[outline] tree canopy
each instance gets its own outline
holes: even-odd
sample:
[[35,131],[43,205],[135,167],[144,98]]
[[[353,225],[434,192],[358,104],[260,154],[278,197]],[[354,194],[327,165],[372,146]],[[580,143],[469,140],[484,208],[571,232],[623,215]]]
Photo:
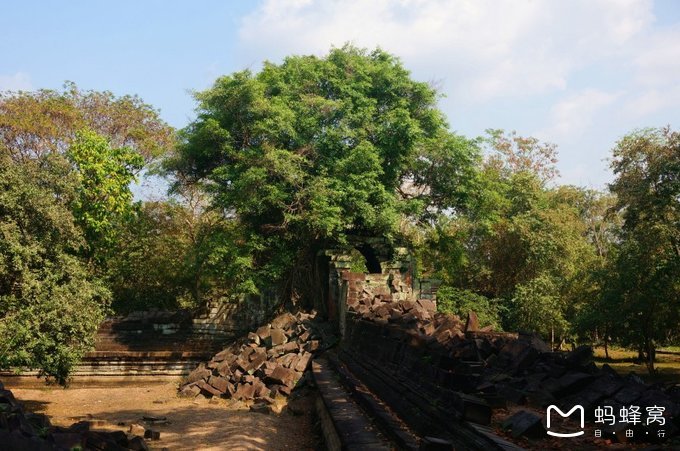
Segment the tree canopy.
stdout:
[[436,210],[465,209],[476,179],[475,163],[480,153],[474,142],[450,132],[442,114],[436,107],[437,92],[427,84],[413,80],[397,58],[381,50],[369,52],[349,46],[332,50],[326,57],[302,56],[287,57],[282,64],[265,63],[260,73],[245,71],[219,78],[211,88],[197,94],[198,118],[182,132],[182,141],[174,158],[168,162],[167,168],[185,182],[198,183],[212,195],[212,205],[238,221],[243,232],[243,246],[247,247],[257,273],[265,280],[292,280],[291,270],[304,264],[320,248],[346,243],[348,236],[375,236],[393,240],[398,238],[400,218],[415,222],[426,221]]
[[87,128],[106,138],[113,148],[129,147],[149,161],[167,151],[174,143],[174,130],[161,120],[156,110],[136,96],[127,95],[119,97],[108,91],[82,91],[73,83],[67,82],[63,91],[41,90],[30,92],[0,92],[0,146],[4,147],[14,161],[33,159],[52,152],[65,153],[79,131]]
[[661,343],[668,343],[679,338],[680,310],[680,133],[665,128],[638,131],[626,136],[618,143],[613,153],[612,168],[616,177],[610,188],[617,197],[615,208],[621,213],[623,222],[619,235],[620,244],[611,263],[605,287],[604,310],[609,312],[616,322],[612,325],[617,336],[626,344],[637,346],[645,355],[649,369],[653,370],[655,347]]
[[83,234],[68,206],[76,197],[77,180],[62,156],[47,157],[39,164],[12,164],[8,153],[0,148],[0,258],[0,368],[19,367],[36,368],[63,383],[73,366],[92,345],[94,334],[103,318],[110,295],[103,283],[90,273],[86,264],[77,255],[79,249],[85,242]]
[[37,369],[63,383],[74,365],[93,344],[94,335],[106,312],[111,299],[110,283],[107,279],[108,265],[112,252],[120,243],[116,239],[134,212],[130,184],[142,168],[143,164],[156,158],[174,142],[174,131],[159,118],[157,111],[134,96],[116,97],[109,92],[81,91],[69,83],[64,92],[46,90],[0,94],[0,368],[25,367]]

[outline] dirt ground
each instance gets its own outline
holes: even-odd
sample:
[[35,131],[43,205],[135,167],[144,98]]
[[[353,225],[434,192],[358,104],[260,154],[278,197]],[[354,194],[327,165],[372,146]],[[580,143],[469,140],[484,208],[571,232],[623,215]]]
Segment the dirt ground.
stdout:
[[[160,440],[148,441],[151,449],[194,450],[308,450],[319,449],[320,442],[315,432],[314,392],[303,389],[296,397],[292,397],[288,407],[279,414],[268,414],[252,412],[240,403],[231,403],[225,400],[214,403],[204,400],[197,401],[177,397],[177,381],[142,385],[138,384],[123,386],[119,384],[109,387],[73,387],[66,389],[58,387],[13,387],[5,381],[8,386],[28,410],[48,415],[54,425],[66,426],[81,420],[91,421],[94,429],[130,431],[130,426],[136,424],[160,431]],[[142,419],[146,417],[166,417],[168,424],[149,425]]]

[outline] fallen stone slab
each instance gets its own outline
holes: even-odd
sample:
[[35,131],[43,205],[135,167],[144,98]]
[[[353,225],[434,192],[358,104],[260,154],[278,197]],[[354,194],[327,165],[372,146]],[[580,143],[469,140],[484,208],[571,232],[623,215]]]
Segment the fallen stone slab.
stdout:
[[513,438],[524,437],[532,439],[539,438],[543,438],[546,436],[546,432],[542,422],[542,418],[536,414],[532,412],[524,410],[520,410],[502,422],[502,427],[511,431]]
[[419,451],[454,451],[455,449],[452,442],[448,440],[432,437],[427,436],[422,439],[419,449]]
[[308,352],[303,352],[302,354],[296,363],[293,369],[298,372],[302,372],[306,370],[310,362],[312,357],[312,353]]
[[189,384],[191,385],[186,385],[180,389],[180,396],[183,397],[193,398],[197,396],[201,391],[199,387],[195,385]]
[[278,328],[274,328],[270,330],[271,345],[274,347],[281,345],[287,342],[287,337],[284,331],[284,330]]
[[288,387],[292,387],[294,385],[296,377],[296,372],[290,369],[283,366],[277,366],[273,371],[267,378],[269,380],[276,384],[280,384]]
[[247,383],[238,384],[235,392],[233,398],[237,400],[246,400],[253,399],[255,396],[256,388],[253,384]]
[[204,363],[201,363],[195,370],[190,373],[186,380],[187,383],[192,383],[196,382],[200,380],[207,379],[212,373],[210,369],[206,368]]
[[289,329],[295,324],[297,320],[295,316],[287,312],[280,315],[275,318],[271,323],[271,327],[274,329]]
[[255,332],[260,339],[260,340],[264,340],[270,337],[271,326],[272,325],[268,324],[258,328]]
[[210,376],[208,383],[217,390],[222,393],[226,393],[228,391],[228,387],[231,383],[226,379],[222,377],[218,376]]

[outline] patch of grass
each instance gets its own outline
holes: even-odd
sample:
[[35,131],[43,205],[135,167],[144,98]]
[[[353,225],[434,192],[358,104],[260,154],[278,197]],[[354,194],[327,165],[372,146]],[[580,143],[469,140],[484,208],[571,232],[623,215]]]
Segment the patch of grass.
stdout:
[[633,372],[639,376],[648,383],[663,382],[671,382],[680,383],[680,347],[671,347],[663,348],[661,353],[657,352],[655,366],[657,373],[650,376],[644,363],[636,363],[637,356],[637,352],[632,350],[609,346],[609,353],[610,359],[605,359],[604,347],[594,347],[595,362],[600,368],[603,364],[607,363],[621,375],[625,375]]

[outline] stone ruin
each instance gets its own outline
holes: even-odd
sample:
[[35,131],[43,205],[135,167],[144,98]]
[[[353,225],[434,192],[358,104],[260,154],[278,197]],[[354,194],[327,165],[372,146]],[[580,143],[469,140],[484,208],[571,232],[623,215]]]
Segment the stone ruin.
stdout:
[[637,433],[633,438],[627,436],[628,423],[602,424],[602,437],[594,439],[593,432],[582,444],[586,446],[636,442],[652,443],[680,438],[680,386],[676,384],[646,384],[636,375],[620,376],[606,364],[600,369],[594,364],[591,347],[582,346],[571,352],[555,352],[534,334],[494,332],[490,326],[481,325],[475,313],[470,311],[465,319],[436,311],[436,281],[416,279],[407,252],[397,250],[390,260],[382,261],[380,274],[352,273],[343,254],[331,258],[331,293],[336,292],[338,328],[343,337],[338,354],[339,361],[346,366],[420,435],[448,437],[455,444],[456,437],[451,436],[451,419],[456,418],[474,428],[485,427],[484,432],[538,449],[551,446],[546,440],[546,408],[554,404],[565,413],[575,405],[583,406],[588,424],[595,424],[595,409],[599,407],[618,413],[623,407],[639,406],[644,414],[647,407],[662,407],[664,424],[633,425]]
[[[570,352],[554,352],[539,338],[533,334],[496,332],[480,323],[473,311],[465,319],[436,311],[436,282],[414,278],[412,264],[403,252],[379,261],[380,272],[352,274],[348,256],[341,252],[327,252],[329,282],[317,305],[320,314],[283,314],[223,350],[193,371],[180,390],[183,396],[228,398],[246,402],[255,410],[267,410],[277,396],[287,397],[294,388],[307,382],[310,363],[323,349],[325,358],[335,362],[337,372],[346,371],[359,380],[421,438],[421,445],[436,443],[437,449],[475,449],[480,446],[490,449],[551,449],[554,444],[546,432],[545,409],[553,404],[566,413],[576,404],[584,407],[590,436],[570,443],[576,447],[601,447],[610,443],[653,442],[678,440],[680,425],[680,389],[677,385],[645,384],[635,375],[621,376],[606,365],[599,369],[593,362],[591,349],[585,345]],[[593,438],[592,431],[597,407],[610,408],[615,412],[632,405],[663,408],[663,424],[636,425],[636,438],[627,437],[625,423],[602,424],[602,438]],[[570,430],[579,425],[567,420],[556,422],[558,427]],[[341,336],[339,346],[334,346],[336,338],[327,332],[329,327]]]
[[[631,427],[627,423],[602,424],[602,438],[594,441],[601,445],[611,442],[661,442],[677,436],[680,431],[680,385],[644,384],[638,376],[620,376],[606,364],[600,369],[593,363],[591,347],[582,346],[569,353],[552,351],[541,339],[532,334],[495,332],[489,327],[481,327],[474,312],[470,312],[465,321],[455,315],[439,313],[431,300],[395,300],[383,289],[377,291],[367,286],[361,274],[344,273],[343,278],[347,285],[349,311],[341,357],[379,396],[423,434],[447,436],[451,434],[445,426],[453,418],[479,425],[494,427],[496,433],[526,445],[548,438],[544,419],[547,406],[555,405],[565,413],[577,404],[583,406],[588,422],[593,425],[597,406],[618,413],[623,407],[638,406],[644,414],[647,407],[661,407],[663,419],[651,425],[635,425],[637,438],[627,437],[625,431]],[[516,412],[503,418],[499,415],[509,409]]]
[[273,404],[277,396],[288,396],[295,387],[304,384],[307,370],[314,355],[324,349],[322,341],[326,346],[334,342],[334,338],[323,324],[318,321],[316,313],[297,312],[297,314],[283,313],[268,323],[251,332],[243,339],[237,341],[216,354],[206,363],[202,363],[189,375],[180,389],[180,395],[193,398],[199,397],[231,399],[256,404],[253,409],[266,409]]

